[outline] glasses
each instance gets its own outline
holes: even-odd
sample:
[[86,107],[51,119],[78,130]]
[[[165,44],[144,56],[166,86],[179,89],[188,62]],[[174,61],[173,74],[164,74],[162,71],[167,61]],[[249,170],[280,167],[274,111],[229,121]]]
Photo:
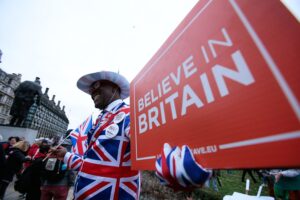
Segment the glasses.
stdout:
[[89,91],[90,94],[101,87],[101,83],[102,82],[98,81],[94,83],[90,86]]

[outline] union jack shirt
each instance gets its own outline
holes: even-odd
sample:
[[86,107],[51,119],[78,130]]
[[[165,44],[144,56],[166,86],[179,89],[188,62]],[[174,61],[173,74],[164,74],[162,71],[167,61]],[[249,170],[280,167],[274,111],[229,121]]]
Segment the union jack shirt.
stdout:
[[105,110],[101,112],[92,128],[87,135],[87,139],[88,147],[83,156],[73,153],[67,153],[64,158],[64,161],[70,169],[77,170],[79,171],[75,184],[74,191],[74,196],[76,200],[82,200],[86,199],[93,200],[99,199],[108,200],[127,200],[139,199],[140,187],[140,176],[139,171],[131,170],[130,149],[130,127],[129,106],[125,104],[122,100],[116,100],[109,105]]

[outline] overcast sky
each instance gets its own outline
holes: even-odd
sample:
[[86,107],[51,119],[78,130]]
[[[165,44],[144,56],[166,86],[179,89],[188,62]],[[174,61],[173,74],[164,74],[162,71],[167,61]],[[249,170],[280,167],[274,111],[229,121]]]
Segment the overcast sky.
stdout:
[[[92,101],[88,95],[77,89],[76,84],[78,78],[85,74],[102,70],[119,71],[131,81],[149,60],[172,32],[197,2],[197,0],[81,0],[0,0],[0,48],[3,52],[1,68],[8,73],[22,73],[22,81],[29,80],[35,81],[35,77],[40,77],[43,93],[46,87],[50,88],[48,96],[56,95],[55,100],[66,106],[66,114],[70,121],[69,128],[75,128],[92,112],[95,116],[99,113],[94,107]],[[299,0],[288,0],[290,7],[296,11],[300,11]]]

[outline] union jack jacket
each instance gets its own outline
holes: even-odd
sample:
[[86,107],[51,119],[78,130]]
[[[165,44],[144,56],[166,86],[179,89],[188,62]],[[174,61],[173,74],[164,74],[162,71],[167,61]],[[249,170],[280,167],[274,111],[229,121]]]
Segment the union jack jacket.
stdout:
[[129,106],[125,104],[122,100],[116,100],[109,105],[105,110],[101,112],[92,128],[88,133],[87,140],[88,147],[83,156],[73,153],[67,153],[64,158],[64,161],[70,169],[77,170],[79,171],[74,188],[74,196],[76,200],[90,199],[91,200],[101,199],[106,200],[114,200],[118,199],[123,200],[139,199],[140,185],[140,176],[139,171],[131,170],[130,149],[130,125]]

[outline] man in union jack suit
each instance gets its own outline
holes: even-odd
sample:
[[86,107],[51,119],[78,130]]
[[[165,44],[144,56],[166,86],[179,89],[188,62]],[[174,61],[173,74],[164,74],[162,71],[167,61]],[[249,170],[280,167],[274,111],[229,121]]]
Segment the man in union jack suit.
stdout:
[[78,170],[78,176],[75,183],[74,192],[75,199],[81,200],[84,199],[105,199],[138,199],[140,190],[140,176],[139,171],[131,170],[130,151],[130,127],[129,106],[122,101],[129,96],[129,83],[126,78],[119,74],[114,72],[104,71],[99,72],[88,74],[80,78],[77,83],[78,88],[91,96],[96,108],[102,110],[91,130],[87,133],[87,149],[82,156],[74,153],[68,153],[63,149],[56,150],[54,153],[66,163],[70,169]]
[[[65,162],[70,169],[79,171],[75,184],[74,191],[74,196],[76,200],[92,199],[115,200],[119,199],[122,200],[139,199],[140,187],[140,176],[139,172],[131,169],[130,150],[130,125],[129,106],[122,101],[129,96],[129,82],[121,75],[117,73],[107,71],[95,72],[97,73],[88,74],[80,78],[77,83],[78,88],[91,96],[94,102],[96,108],[102,110],[95,123],[87,135],[87,147],[83,155],[75,153],[67,153],[65,149],[53,149],[52,153]],[[195,160],[191,151],[187,146],[183,146],[182,150],[178,147],[171,148],[170,144],[165,144],[163,148],[162,153],[156,160],[156,173],[162,184],[177,190],[191,189],[195,187],[201,187],[205,181],[209,178],[210,173],[201,167]]]

